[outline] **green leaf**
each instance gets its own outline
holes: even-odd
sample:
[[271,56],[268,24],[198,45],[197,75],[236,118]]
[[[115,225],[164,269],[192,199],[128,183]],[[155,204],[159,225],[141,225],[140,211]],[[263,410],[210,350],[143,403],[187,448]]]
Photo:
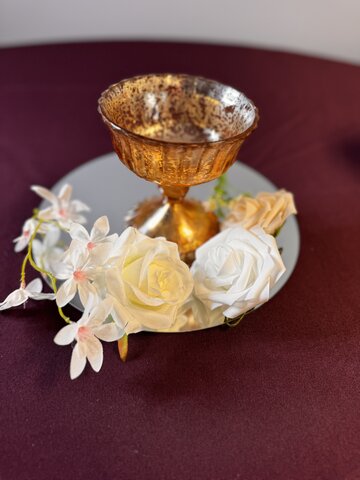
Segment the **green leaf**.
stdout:
[[217,180],[213,190],[213,193],[209,199],[209,201],[214,203],[215,205],[214,211],[217,216],[221,218],[225,217],[225,211],[228,205],[232,198],[229,194],[228,190],[229,186],[228,184],[227,175],[223,173]]

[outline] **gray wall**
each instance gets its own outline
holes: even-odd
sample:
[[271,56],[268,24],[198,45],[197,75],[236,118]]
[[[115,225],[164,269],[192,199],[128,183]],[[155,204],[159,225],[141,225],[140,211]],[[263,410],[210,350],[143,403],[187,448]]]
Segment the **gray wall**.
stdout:
[[36,43],[43,43],[83,39],[144,38],[195,40],[242,44],[302,52],[332,58],[360,63],[360,0],[176,0],[0,0],[0,46]]

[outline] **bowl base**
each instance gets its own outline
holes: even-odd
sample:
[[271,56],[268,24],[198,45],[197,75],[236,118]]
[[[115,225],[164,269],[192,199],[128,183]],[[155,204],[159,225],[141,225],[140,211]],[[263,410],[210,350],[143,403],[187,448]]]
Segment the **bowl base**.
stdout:
[[207,212],[204,208],[201,202],[191,199],[185,199],[181,201],[172,202],[160,197],[152,197],[141,202],[133,209],[129,211],[125,218],[128,225],[136,228],[142,233],[152,237],[156,237],[163,236],[168,240],[178,244],[181,259],[189,265],[193,262],[196,249],[212,237],[219,232],[219,223],[217,217],[211,212]]

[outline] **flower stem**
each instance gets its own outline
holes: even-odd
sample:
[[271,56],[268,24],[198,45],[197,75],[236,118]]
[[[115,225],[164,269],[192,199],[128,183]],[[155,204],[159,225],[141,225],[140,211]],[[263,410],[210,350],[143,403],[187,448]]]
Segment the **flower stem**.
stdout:
[[236,327],[241,321],[244,317],[245,317],[246,313],[244,313],[239,316],[233,319],[230,319],[226,317],[225,318],[224,322],[227,326],[232,327]]
[[224,324],[225,324],[230,327],[235,327],[242,321],[244,317],[256,309],[254,307],[246,312],[243,313],[237,317],[236,317],[232,319],[225,317],[224,320]]
[[225,215],[224,209],[226,210],[227,207],[232,198],[228,192],[228,186],[227,175],[223,174],[218,178],[214,187],[213,193],[209,199],[210,203],[214,203],[215,208],[214,209],[215,214],[220,218],[223,218]]
[[[55,294],[57,293],[57,288],[56,279],[54,275],[48,271],[38,266],[34,260],[32,254],[32,247],[33,241],[38,233],[41,226],[44,222],[43,220],[39,220],[39,222],[31,236],[29,241],[27,253],[23,261],[21,271],[21,287],[25,288],[26,268],[28,261],[32,267],[38,272],[48,277],[51,283],[51,286]],[[71,322],[70,318],[65,315],[61,307],[58,306],[58,312],[61,317],[65,322],[70,324]],[[33,217],[36,218],[36,213]]]
[[26,266],[29,259],[29,254],[27,251],[27,253],[23,260],[21,269],[20,286],[21,288],[25,288],[26,284],[25,279],[26,281]]
[[126,361],[128,353],[128,335],[125,333],[118,341],[118,348],[120,359],[124,362]]

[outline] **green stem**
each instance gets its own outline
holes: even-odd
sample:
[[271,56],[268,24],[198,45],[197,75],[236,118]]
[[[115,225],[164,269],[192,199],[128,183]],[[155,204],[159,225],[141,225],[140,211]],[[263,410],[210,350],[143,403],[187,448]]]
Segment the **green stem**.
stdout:
[[212,194],[209,200],[214,202],[215,206],[214,213],[220,218],[225,218],[225,212],[231,199],[232,199],[228,192],[228,183],[226,174],[222,174],[217,180]]
[[246,313],[244,313],[238,317],[234,318],[235,319],[230,319],[226,317],[225,318],[224,322],[227,326],[232,327],[236,327],[241,321],[244,317],[245,317]]
[[[35,262],[32,255],[32,247],[33,241],[38,233],[41,226],[44,222],[43,220],[39,220],[39,222],[30,238],[28,246],[28,250],[26,255],[23,261],[21,271],[21,286],[25,288],[25,278],[26,274],[25,272],[28,261],[32,267],[38,272],[48,277],[51,283],[51,286],[55,294],[57,293],[57,288],[56,279],[54,275],[48,271],[38,266]],[[65,322],[70,324],[71,322],[70,318],[65,315],[61,307],[58,306],[58,310],[59,314]]]
[[29,254],[27,253],[22,263],[21,272],[20,284],[21,288],[24,288],[25,286],[26,270],[26,266],[29,259]]
[[235,327],[242,321],[245,316],[252,312],[256,308],[253,308],[244,313],[239,316],[232,319],[225,317],[224,322],[227,326],[231,327]]

